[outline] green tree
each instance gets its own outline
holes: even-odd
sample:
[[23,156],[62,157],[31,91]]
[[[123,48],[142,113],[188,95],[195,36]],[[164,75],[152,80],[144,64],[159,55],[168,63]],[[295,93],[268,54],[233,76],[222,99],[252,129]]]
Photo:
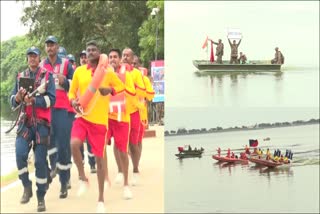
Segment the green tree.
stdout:
[[144,20],[147,19],[148,9],[146,6],[146,1],[83,1],[58,0],[54,1],[32,1],[31,6],[24,9],[24,14],[21,20],[24,25],[29,26],[30,30],[29,37],[38,39],[38,45],[43,48],[45,39],[49,35],[55,35],[58,39],[61,46],[65,47],[68,53],[72,53],[78,57],[78,53],[85,48],[85,44],[88,40],[95,39],[102,43],[100,45],[103,52],[107,52],[111,48],[117,48],[122,49],[126,47],[132,48],[136,53],[140,52],[138,32],[139,28]]
[[13,37],[12,39],[2,42],[1,43],[1,98],[6,99],[10,95],[15,83],[16,77],[17,74],[27,68],[26,56],[26,52],[28,48],[36,44],[36,41],[28,39],[26,36],[20,36],[18,37]]
[[[140,40],[139,45],[141,49],[140,57],[146,67],[150,61],[155,59],[155,52],[157,52],[157,59],[164,59],[164,1],[147,1],[147,5],[149,13],[148,19],[144,21],[142,25],[139,30],[139,34]],[[151,12],[153,8],[159,8],[159,11],[156,16],[151,16]],[[156,51],[156,38],[158,38],[158,45]],[[157,29],[158,27],[158,36],[156,36]]]

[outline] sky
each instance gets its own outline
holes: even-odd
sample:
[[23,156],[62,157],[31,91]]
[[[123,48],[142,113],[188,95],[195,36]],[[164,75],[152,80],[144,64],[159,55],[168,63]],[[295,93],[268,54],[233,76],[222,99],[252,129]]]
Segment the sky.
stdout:
[[28,32],[28,28],[22,25],[20,21],[20,17],[21,17],[23,12],[23,8],[31,4],[27,1],[24,5],[23,2],[7,1],[1,1],[1,42],[4,41],[8,40],[13,37],[15,36],[19,36],[24,35]]

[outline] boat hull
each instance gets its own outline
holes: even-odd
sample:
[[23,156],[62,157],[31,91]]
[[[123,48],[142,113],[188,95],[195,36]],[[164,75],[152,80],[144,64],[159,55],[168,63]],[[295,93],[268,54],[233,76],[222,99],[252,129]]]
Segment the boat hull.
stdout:
[[272,168],[275,167],[277,167],[283,165],[289,165],[289,163],[277,162],[270,160],[256,158],[250,157],[249,156],[248,160],[253,163],[257,163],[256,164]]
[[210,61],[202,60],[193,60],[193,64],[197,69],[201,71],[216,72],[226,72],[224,71],[231,72],[248,72],[263,71],[274,72],[281,71],[281,64],[273,64],[272,65],[270,61],[262,60],[256,60],[249,62],[251,63],[243,64],[229,64],[229,62],[225,61],[224,60],[223,64],[211,63]]
[[244,159],[234,158],[230,158],[216,155],[212,155],[212,158],[219,161],[219,162],[234,163],[248,164],[248,160]]
[[189,154],[183,153],[179,153],[174,155],[177,156],[179,158],[187,158],[198,157],[202,157],[202,153],[196,154]]

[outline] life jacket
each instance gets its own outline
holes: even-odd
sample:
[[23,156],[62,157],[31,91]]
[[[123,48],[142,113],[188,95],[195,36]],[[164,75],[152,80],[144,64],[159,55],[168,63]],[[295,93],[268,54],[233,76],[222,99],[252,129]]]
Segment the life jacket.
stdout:
[[53,74],[53,77],[55,81],[56,93],[56,101],[54,106],[52,107],[57,108],[68,109],[69,105],[70,105],[67,93],[68,93],[60,84],[59,86],[59,81],[57,77],[57,74],[61,74],[67,77],[68,70],[68,66],[69,60],[65,58],[61,58],[62,60],[61,64],[56,64],[54,68],[52,67],[50,63],[45,63],[46,60],[44,60],[39,64],[42,66],[47,70]]
[[[34,89],[38,88],[40,85],[45,83],[49,78],[49,72],[45,69],[41,67],[39,67],[39,69],[36,75]],[[49,108],[45,108],[35,107],[35,113],[36,119],[43,119],[49,122],[51,121],[51,115],[50,106]],[[30,73],[29,69],[26,70],[18,74],[17,79],[18,77],[18,83],[20,78],[21,77],[30,77]],[[32,118],[32,105],[27,105],[25,110],[28,118]],[[19,85],[18,89],[20,87]]]
[[147,76],[148,74],[148,69],[143,67],[142,67],[137,68],[140,70],[143,76]]
[[95,94],[100,85],[103,80],[106,73],[106,70],[108,66],[108,56],[105,54],[100,54],[99,62],[93,75],[93,77],[85,93],[79,99],[79,103],[82,109],[86,108],[89,103]]
[[[117,113],[118,118],[116,119],[119,121],[121,121],[121,113],[125,113],[126,109],[125,102],[125,94],[123,93],[119,93],[114,96],[112,96],[110,97],[109,110],[110,113]],[[125,84],[126,79],[126,75],[127,67],[124,63],[123,65],[121,65],[119,70],[117,73],[118,76],[121,81]]]

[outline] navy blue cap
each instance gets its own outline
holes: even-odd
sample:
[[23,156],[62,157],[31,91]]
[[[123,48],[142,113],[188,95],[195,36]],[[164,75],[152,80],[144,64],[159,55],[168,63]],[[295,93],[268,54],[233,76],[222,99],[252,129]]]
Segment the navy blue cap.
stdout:
[[64,47],[60,46],[58,50],[58,56],[62,58],[68,57],[67,56],[67,52],[65,48]]
[[84,50],[80,53],[80,58],[82,55],[86,55],[86,50]]
[[75,62],[75,58],[72,54],[68,54],[67,57],[69,60]]
[[27,54],[28,55],[32,53],[38,55],[42,54],[41,53],[41,51],[37,48],[33,46],[33,47],[28,48],[26,55]]
[[58,41],[56,37],[51,35],[47,37],[45,41],[45,43],[51,42],[54,43],[58,43]]

